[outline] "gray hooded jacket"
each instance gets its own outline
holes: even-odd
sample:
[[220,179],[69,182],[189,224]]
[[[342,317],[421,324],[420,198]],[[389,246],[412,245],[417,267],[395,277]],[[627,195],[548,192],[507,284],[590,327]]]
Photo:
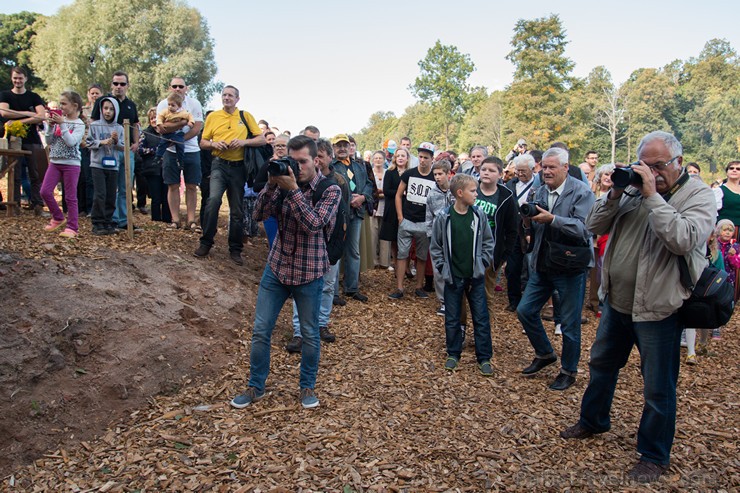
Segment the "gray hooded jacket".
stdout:
[[[121,150],[123,150],[123,134],[124,130],[121,124],[116,123],[119,112],[119,105],[117,100],[113,97],[107,96],[100,98],[101,112],[101,119],[92,122],[89,129],[86,144],[91,153],[91,168],[95,168],[116,171],[120,165],[121,155]],[[112,122],[106,122],[102,115],[102,105],[105,100],[112,101],[114,108],[114,114]],[[111,137],[113,131],[117,132],[119,141],[115,144],[101,145],[101,142]]]

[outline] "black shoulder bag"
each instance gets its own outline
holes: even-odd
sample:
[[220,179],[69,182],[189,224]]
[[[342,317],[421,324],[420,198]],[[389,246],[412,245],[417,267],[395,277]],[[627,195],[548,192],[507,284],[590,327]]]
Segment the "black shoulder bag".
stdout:
[[[258,173],[269,161],[273,154],[273,147],[269,144],[265,144],[257,147],[249,146],[244,146],[244,160],[246,181],[249,187],[253,187],[255,179]],[[254,137],[250,130],[243,112],[240,109],[239,115],[247,130],[247,140]]]
[[[692,292],[691,296],[686,300],[678,311],[679,318],[684,326],[690,328],[717,328],[728,323],[734,311],[734,288],[728,280],[727,273],[713,265],[711,261],[711,255],[707,255],[708,264],[704,269],[698,281],[694,284],[691,279],[687,261],[684,256],[678,256],[678,262],[681,284]],[[684,172],[672,189],[663,197],[667,202],[678,189],[689,180],[689,175]]]

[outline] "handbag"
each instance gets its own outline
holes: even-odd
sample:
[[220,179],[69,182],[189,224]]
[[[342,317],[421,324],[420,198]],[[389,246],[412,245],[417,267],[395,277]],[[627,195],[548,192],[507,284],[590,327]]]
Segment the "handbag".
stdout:
[[[253,187],[255,179],[258,173],[269,161],[273,155],[273,148],[269,143],[256,147],[250,146],[244,146],[244,157],[245,175],[246,181],[249,187]],[[247,130],[247,140],[254,137],[250,130],[244,115],[243,111],[239,110],[240,117]]]
[[567,274],[576,275],[587,269],[592,258],[593,250],[591,246],[576,246],[559,243],[550,240],[546,240],[545,261],[545,266],[548,272],[554,274]]
[[704,269],[699,279],[694,285],[691,281],[688,265],[684,257],[680,256],[678,260],[682,284],[692,292],[691,296],[686,300],[678,311],[679,318],[684,326],[690,328],[696,328],[711,329],[723,326],[730,320],[734,310],[734,288],[728,280],[727,272],[717,268],[710,262]]

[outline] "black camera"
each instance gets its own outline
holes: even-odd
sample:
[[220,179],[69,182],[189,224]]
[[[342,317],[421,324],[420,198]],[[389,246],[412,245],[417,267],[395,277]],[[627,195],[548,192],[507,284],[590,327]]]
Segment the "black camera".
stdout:
[[520,210],[521,214],[526,217],[533,217],[539,214],[541,212],[537,208],[537,206],[547,211],[549,210],[547,203],[541,202],[528,202],[521,205]]
[[629,184],[635,186],[643,184],[641,176],[632,169],[632,165],[640,163],[638,162],[634,162],[625,167],[616,167],[611,175],[611,179],[615,188],[625,189]]
[[289,169],[293,170],[294,177],[298,180],[300,171],[298,162],[288,156],[268,162],[267,171],[271,176],[289,176]]

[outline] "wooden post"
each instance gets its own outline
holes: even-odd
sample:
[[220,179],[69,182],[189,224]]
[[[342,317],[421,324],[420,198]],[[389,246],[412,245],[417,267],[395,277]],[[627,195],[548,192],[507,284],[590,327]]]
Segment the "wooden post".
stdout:
[[124,119],[124,166],[126,190],[127,225],[127,231],[129,239],[133,240],[134,236],[133,223],[132,191],[132,181],[130,178],[131,165],[130,160],[130,122],[128,119]]

